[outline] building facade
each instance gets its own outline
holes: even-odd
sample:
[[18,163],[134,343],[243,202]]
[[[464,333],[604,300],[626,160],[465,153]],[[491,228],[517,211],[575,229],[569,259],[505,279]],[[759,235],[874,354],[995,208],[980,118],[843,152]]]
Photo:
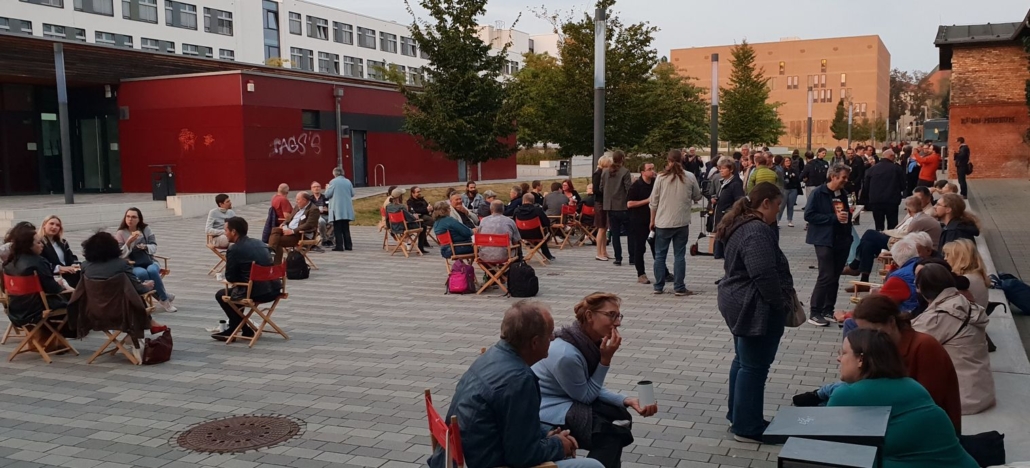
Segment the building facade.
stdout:
[[[846,106],[854,104],[854,120],[887,118],[889,98],[890,55],[880,38],[875,36],[866,36],[802,40],[795,38],[785,38],[777,42],[750,44],[756,52],[756,67],[761,68],[769,80],[771,101],[783,103],[777,110],[787,132],[780,138],[779,145],[804,148],[807,142],[808,90],[811,86],[813,94],[812,116],[813,120],[812,143],[814,147],[844,145],[848,141],[835,139],[830,129],[838,102],[843,98]],[[718,87],[728,87],[732,67],[731,62],[733,45],[673,49],[670,54],[670,61],[682,75],[693,78],[697,85],[710,90],[712,86],[712,54],[718,54]]]

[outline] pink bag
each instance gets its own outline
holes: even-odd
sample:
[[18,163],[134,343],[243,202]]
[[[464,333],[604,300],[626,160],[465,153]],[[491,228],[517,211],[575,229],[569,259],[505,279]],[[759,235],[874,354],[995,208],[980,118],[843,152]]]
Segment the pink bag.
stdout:
[[447,292],[451,294],[468,294],[476,292],[475,270],[472,265],[466,263],[461,260],[457,260],[452,264],[450,273],[447,282]]

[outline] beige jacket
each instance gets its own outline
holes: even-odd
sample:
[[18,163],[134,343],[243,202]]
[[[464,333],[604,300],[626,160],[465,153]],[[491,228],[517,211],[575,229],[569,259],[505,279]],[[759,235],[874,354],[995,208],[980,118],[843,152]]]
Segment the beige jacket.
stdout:
[[683,171],[684,178],[681,182],[673,174],[659,174],[655,180],[653,187],[649,205],[656,228],[667,229],[689,226],[693,203],[701,200],[702,194],[694,174]]
[[995,405],[995,390],[993,377],[991,371],[985,330],[989,321],[985,309],[970,302],[954,288],[947,288],[920,315],[913,319],[912,326],[916,331],[926,333],[936,338],[944,347],[953,362],[958,377],[962,408],[962,414],[977,414]]

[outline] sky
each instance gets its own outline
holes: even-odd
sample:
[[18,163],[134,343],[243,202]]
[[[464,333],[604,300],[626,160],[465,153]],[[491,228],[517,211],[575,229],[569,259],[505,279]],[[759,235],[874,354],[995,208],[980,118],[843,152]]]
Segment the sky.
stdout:
[[[878,34],[891,54],[891,68],[930,71],[938,64],[938,54],[933,42],[939,25],[1021,22],[1030,9],[1030,3],[1025,0],[738,0],[618,0],[614,10],[625,23],[648,22],[659,28],[654,44],[659,57],[668,56],[671,49],[739,43],[743,38],[753,43],[778,41],[782,36],[807,39]],[[495,25],[499,20],[508,28],[522,13],[516,29],[533,35],[551,33],[551,25],[533,14],[543,5],[543,0],[490,0],[480,24]],[[316,2],[378,18],[409,24],[412,19],[402,0],[379,0],[375,2],[352,0],[310,0]],[[545,3],[548,11],[573,12],[578,17],[594,8],[594,3],[581,0],[551,0]],[[417,15],[426,16],[413,0]]]

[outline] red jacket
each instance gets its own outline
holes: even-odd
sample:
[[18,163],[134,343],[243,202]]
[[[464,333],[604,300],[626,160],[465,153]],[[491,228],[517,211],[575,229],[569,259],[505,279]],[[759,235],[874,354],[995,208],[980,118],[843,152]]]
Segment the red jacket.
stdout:
[[927,156],[920,156],[918,152],[914,152],[913,156],[920,165],[919,179],[932,182],[936,181],[937,177],[936,173],[939,169],[941,164],[941,156],[935,152]]
[[958,379],[952,361],[944,347],[932,336],[910,329],[901,331],[901,340],[897,345],[909,376],[921,384],[928,392],[932,398],[948,415],[955,427],[957,433],[961,435],[961,404]]

